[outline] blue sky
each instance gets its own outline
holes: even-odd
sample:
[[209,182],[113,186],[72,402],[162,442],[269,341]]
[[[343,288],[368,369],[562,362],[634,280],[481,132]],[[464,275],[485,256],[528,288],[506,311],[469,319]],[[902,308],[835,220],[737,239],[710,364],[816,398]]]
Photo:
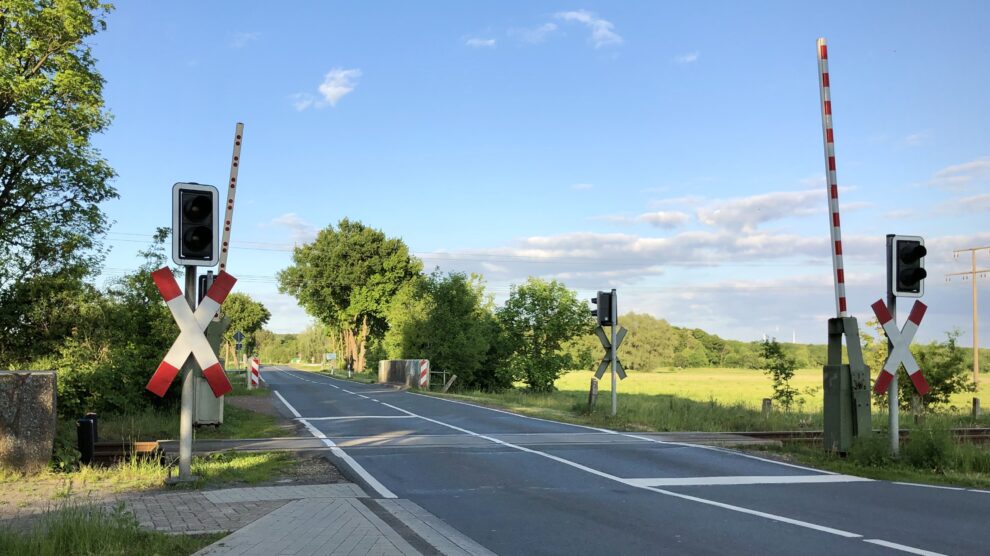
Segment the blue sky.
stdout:
[[[177,180],[226,185],[234,123],[246,123],[229,270],[240,279],[237,288],[269,306],[275,332],[301,331],[310,320],[291,298],[278,294],[274,274],[289,264],[291,247],[345,216],[402,238],[429,268],[483,273],[497,302],[529,275],[559,279],[588,298],[597,289],[618,288],[621,311],[649,312],[680,326],[700,327],[734,339],[753,340],[768,334],[784,340],[825,343],[825,320],[834,312],[815,41],[822,35],[829,43],[837,158],[850,309],[864,321],[872,302],[883,295],[884,234],[923,235],[930,249],[926,301],[931,306],[917,339],[927,342],[958,326],[967,345],[971,337],[969,282],[943,280],[944,273],[969,269],[951,250],[990,244],[990,155],[986,26],[990,3],[835,2],[822,14],[821,3],[523,2],[345,3],[121,2],[93,44],[114,124],[95,142],[117,171],[121,199],[105,205],[112,220],[106,278],[130,270],[155,227],[170,224],[170,188]],[[980,252],[980,267],[990,267],[990,251]]]

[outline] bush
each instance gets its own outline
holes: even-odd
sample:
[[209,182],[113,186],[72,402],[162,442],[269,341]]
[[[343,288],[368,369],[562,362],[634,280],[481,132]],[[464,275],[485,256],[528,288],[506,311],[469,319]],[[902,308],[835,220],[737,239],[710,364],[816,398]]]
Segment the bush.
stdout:
[[950,432],[944,429],[936,428],[920,428],[912,431],[909,440],[902,449],[901,454],[903,460],[913,467],[941,473],[954,467],[954,462],[957,450]]
[[855,439],[848,453],[848,458],[852,461],[860,465],[870,467],[883,468],[892,463],[893,459],[890,449],[890,440],[886,435],[880,434],[872,434],[864,437],[859,437]]

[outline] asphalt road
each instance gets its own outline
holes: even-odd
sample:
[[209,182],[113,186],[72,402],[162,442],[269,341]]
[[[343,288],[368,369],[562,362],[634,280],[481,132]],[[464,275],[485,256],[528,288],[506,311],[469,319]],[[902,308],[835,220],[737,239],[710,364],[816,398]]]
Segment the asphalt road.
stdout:
[[869,480],[776,462],[733,451],[536,419],[473,405],[277,367],[264,367],[263,376],[289,414],[330,447],[336,458],[381,497],[408,498],[491,550],[502,555],[519,554],[990,554],[990,491],[923,486]]

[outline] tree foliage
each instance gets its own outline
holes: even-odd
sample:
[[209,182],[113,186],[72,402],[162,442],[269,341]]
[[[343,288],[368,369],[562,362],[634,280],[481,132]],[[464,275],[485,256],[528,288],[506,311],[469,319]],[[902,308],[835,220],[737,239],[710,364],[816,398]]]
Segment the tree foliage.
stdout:
[[500,338],[500,331],[494,316],[492,300],[484,293],[484,284],[479,276],[460,273],[443,274],[435,273],[407,284],[394,299],[388,315],[390,328],[385,337],[385,347],[388,357],[393,359],[425,358],[430,360],[431,370],[457,374],[457,387],[496,390],[511,385],[511,377],[496,355]]
[[43,322],[52,323],[59,335],[51,341],[52,349],[25,365],[32,369],[55,369],[58,373],[58,412],[65,417],[78,416],[88,411],[123,413],[138,412],[150,406],[173,403],[178,399],[180,381],[176,380],[163,401],[145,390],[145,385],[178,334],[178,330],[149,274],[165,264],[164,242],[169,231],[160,229],[151,248],[141,253],[145,263],[134,272],[118,280],[104,291],[87,285],[63,291],[57,308],[43,303],[35,306],[36,311],[45,313]]
[[565,369],[574,368],[575,361],[570,353],[562,349],[566,343],[581,334],[590,331],[593,325],[592,317],[586,304],[578,300],[576,294],[557,281],[546,281],[531,277],[526,283],[513,287],[505,304],[496,314],[505,332],[509,355],[508,364],[515,378],[522,380],[534,391],[546,392],[554,390],[554,382]]
[[785,354],[780,344],[775,339],[771,338],[763,341],[761,346],[764,363],[764,371],[772,380],[773,393],[772,398],[781,404],[785,410],[789,410],[799,393],[797,389],[791,386],[790,381],[793,377],[797,366],[794,359]]
[[[96,241],[108,225],[98,204],[118,194],[109,184],[115,173],[90,143],[91,137],[103,131],[111,121],[102,104],[103,78],[98,73],[86,39],[105,27],[104,18],[111,6],[92,0],[57,1],[51,0],[6,0],[0,7],[0,286],[5,294],[3,310],[15,313],[26,304],[22,296],[61,290],[65,279],[92,270],[99,260]],[[33,280],[25,290],[17,286]]]
[[225,343],[229,345],[235,344],[234,334],[239,331],[245,335],[243,346],[243,353],[252,353],[256,346],[255,334],[270,320],[271,314],[265,306],[243,293],[235,292],[228,295],[223,305],[223,313],[232,320],[223,337]]
[[331,225],[320,232],[315,240],[294,250],[292,265],[278,273],[279,290],[294,296],[307,311],[325,325],[343,332],[346,336],[347,351],[345,358],[348,364],[359,363],[357,370],[363,370],[363,355],[368,334],[378,337],[383,336],[388,327],[386,314],[392,300],[401,287],[418,275],[422,268],[421,262],[410,256],[408,248],[400,238],[387,238],[383,232],[346,219],[340,221],[336,229]]

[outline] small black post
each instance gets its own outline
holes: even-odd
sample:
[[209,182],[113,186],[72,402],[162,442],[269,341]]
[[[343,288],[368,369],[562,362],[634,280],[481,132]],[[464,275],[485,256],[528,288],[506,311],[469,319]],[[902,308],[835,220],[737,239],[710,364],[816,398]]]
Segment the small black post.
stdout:
[[81,455],[80,459],[83,464],[90,464],[93,460],[95,449],[95,422],[89,418],[77,419],[77,434],[78,448]]

